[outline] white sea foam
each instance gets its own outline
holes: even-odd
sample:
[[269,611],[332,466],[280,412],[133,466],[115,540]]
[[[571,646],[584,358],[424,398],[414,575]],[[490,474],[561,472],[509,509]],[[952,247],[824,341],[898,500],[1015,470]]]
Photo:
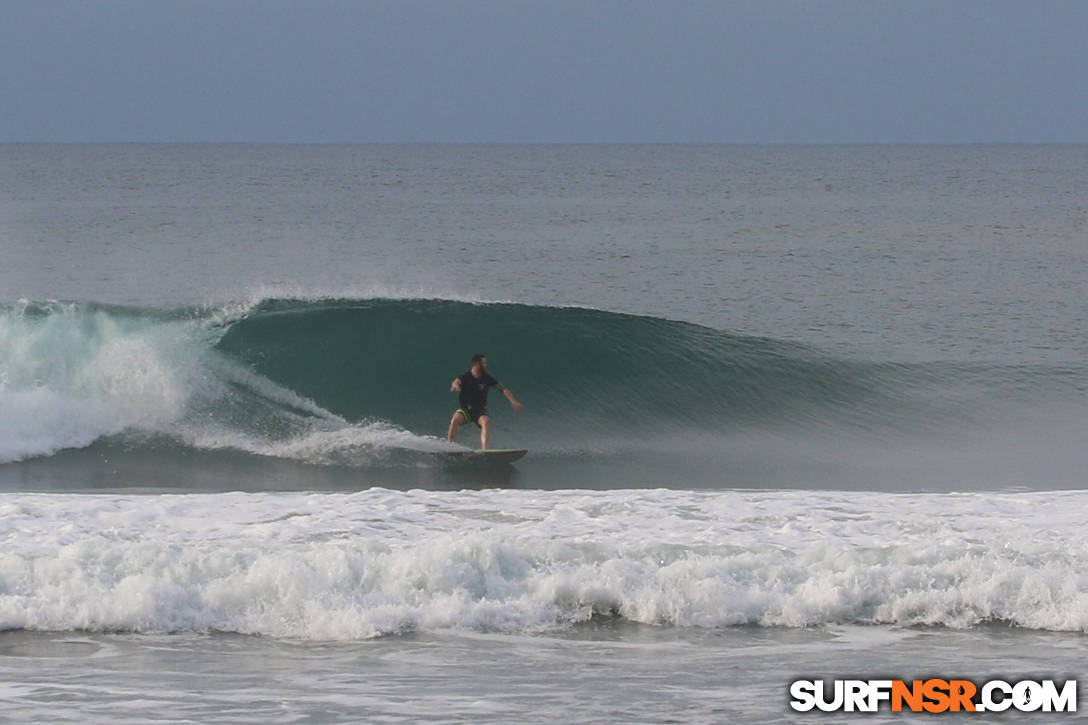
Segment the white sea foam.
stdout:
[[[238,303],[214,307],[191,319],[171,319],[148,314],[113,312],[73,303],[48,303],[35,312],[25,300],[0,312],[0,464],[51,454],[65,449],[86,447],[101,438],[126,432],[169,436],[185,444],[208,449],[232,448],[262,455],[289,458],[314,463],[356,463],[392,449],[433,450],[444,447],[433,438],[417,436],[378,420],[355,425],[249,369],[218,354],[213,347],[224,326],[248,313],[254,303]],[[248,429],[255,420],[257,430]]]
[[85,446],[102,436],[114,434],[131,427],[157,429],[174,422],[184,410],[192,382],[184,379],[190,368],[177,360],[188,358],[183,342],[192,335],[179,335],[173,326],[118,319],[100,311],[82,310],[72,305],[54,305],[51,314],[43,317],[26,316],[25,305],[0,315],[0,463],[54,452],[64,448]]
[[451,450],[457,448],[444,440],[429,436],[420,436],[382,421],[354,424],[345,421],[328,430],[314,430],[282,440],[270,440],[235,430],[203,428],[184,434],[184,440],[194,447],[207,450],[226,449],[243,451],[257,455],[295,460],[313,464],[348,465],[380,463],[383,458],[407,451],[431,453]]
[[1050,630],[1088,631],[1088,539],[1078,513],[1088,502],[1088,492],[1012,494],[860,494],[797,492],[565,491],[398,492],[376,489],[353,494],[242,494],[134,496],[0,494],[0,628],[111,631],[227,631],[280,637],[347,640],[420,630],[457,628],[529,633],[609,614],[657,625],[712,627],[746,624],[795,627],[848,623],[966,627],[991,620]]

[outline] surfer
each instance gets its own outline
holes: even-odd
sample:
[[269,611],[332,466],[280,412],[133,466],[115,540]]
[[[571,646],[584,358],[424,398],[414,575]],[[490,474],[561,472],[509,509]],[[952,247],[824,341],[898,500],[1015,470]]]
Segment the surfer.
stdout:
[[487,372],[487,357],[482,354],[474,354],[471,359],[471,369],[456,378],[451,383],[451,391],[459,393],[459,408],[452,416],[448,431],[448,440],[454,443],[460,426],[466,423],[475,423],[480,429],[481,450],[487,450],[490,435],[489,426],[489,415],[487,409],[487,396],[489,387],[495,387],[502,393],[517,412],[525,407],[516,399],[513,393]]

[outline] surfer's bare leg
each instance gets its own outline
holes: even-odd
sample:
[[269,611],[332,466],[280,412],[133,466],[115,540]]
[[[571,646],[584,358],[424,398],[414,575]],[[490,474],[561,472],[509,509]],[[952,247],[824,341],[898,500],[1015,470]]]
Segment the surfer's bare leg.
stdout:
[[480,436],[481,444],[481,450],[487,450],[490,436],[489,423],[489,416],[483,415],[478,420],[481,430]]
[[458,429],[465,422],[462,415],[459,411],[453,414],[449,426],[447,438],[449,442],[455,442],[456,440]]

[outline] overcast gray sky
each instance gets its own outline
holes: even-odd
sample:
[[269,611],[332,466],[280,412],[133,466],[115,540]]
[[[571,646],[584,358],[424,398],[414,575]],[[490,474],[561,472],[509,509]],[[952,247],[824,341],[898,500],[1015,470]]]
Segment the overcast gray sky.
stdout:
[[207,141],[384,142],[388,141],[841,143],[846,142],[1088,142],[1088,2],[1081,0],[655,0],[0,0],[0,141]]

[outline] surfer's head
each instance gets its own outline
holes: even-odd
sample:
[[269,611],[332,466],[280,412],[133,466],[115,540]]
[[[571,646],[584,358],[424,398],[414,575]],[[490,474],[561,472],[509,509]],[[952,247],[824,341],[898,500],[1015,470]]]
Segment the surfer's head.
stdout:
[[478,365],[482,368],[486,370],[487,366],[487,360],[486,355],[482,354],[474,354],[471,359],[471,365],[474,367]]

